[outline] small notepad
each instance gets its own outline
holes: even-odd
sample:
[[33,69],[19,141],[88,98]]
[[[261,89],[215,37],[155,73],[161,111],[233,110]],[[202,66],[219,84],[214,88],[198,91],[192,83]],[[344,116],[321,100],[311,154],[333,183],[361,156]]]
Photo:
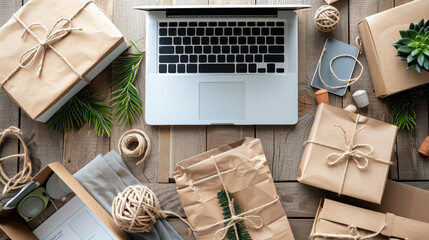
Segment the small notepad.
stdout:
[[[331,60],[335,57],[340,55],[347,54],[353,56],[357,58],[359,54],[359,48],[334,39],[327,39],[324,48],[325,46],[326,51],[322,59],[321,64],[321,75],[326,84],[330,86],[345,86],[349,83],[339,81],[335,78],[331,72],[329,67]],[[349,57],[342,57],[336,59],[332,64],[332,68],[337,77],[341,79],[350,79],[354,70],[356,64],[355,60]],[[315,71],[311,85],[312,86],[319,89],[325,89],[331,93],[341,96],[345,94],[347,87],[337,89],[333,89],[325,86],[321,81],[318,74],[319,64],[318,64]]]

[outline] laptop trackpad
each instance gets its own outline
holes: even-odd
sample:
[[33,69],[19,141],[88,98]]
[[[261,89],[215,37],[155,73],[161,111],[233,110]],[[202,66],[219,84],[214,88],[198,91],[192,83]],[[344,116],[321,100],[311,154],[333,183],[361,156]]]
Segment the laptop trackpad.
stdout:
[[199,84],[199,116],[201,120],[227,120],[246,119],[246,84],[243,82],[230,82],[226,83],[210,82],[205,82]]

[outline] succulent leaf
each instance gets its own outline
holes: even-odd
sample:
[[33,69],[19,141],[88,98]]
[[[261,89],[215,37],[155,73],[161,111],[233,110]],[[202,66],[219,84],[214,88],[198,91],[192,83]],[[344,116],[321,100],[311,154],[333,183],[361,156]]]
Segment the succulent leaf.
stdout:
[[400,30],[399,32],[402,38],[392,44],[397,50],[396,56],[397,56],[403,61],[407,61],[407,70],[414,68],[420,73],[424,70],[429,71],[429,19],[425,22],[423,18],[417,23],[410,23],[408,30]]

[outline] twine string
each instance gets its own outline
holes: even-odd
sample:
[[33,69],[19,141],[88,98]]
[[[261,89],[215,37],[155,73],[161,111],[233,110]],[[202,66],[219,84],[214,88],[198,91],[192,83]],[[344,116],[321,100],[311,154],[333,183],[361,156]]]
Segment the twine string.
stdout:
[[[343,148],[338,147],[316,141],[312,140],[308,140],[303,145],[310,144],[310,143],[336,150],[341,153],[332,153],[326,156],[326,162],[328,166],[332,166],[337,164],[345,160],[345,166],[342,177],[341,182],[339,189],[338,194],[341,195],[343,190],[345,180],[347,173],[349,162],[351,160],[353,161],[359,170],[365,170],[368,166],[370,160],[390,165],[393,164],[384,160],[378,159],[372,156],[374,149],[373,145],[367,144],[354,144],[354,139],[357,133],[358,133],[367,126],[364,126],[357,128],[359,121],[360,115],[357,115],[354,125],[353,132],[350,138],[349,138],[347,133],[343,127],[338,125],[333,126],[340,128],[343,133],[345,143],[345,147]],[[366,153],[358,149],[361,148],[369,150]]]
[[[38,44],[30,48],[23,53],[20,57],[18,66],[0,83],[0,88],[2,88],[6,82],[12,78],[20,69],[29,67],[34,63],[37,57],[41,54],[40,60],[38,65],[38,69],[36,75],[40,76],[45,61],[45,57],[47,49],[50,49],[63,60],[74,73],[82,80],[89,84],[90,82],[80,74],[74,66],[67,60],[63,54],[62,54],[51,45],[52,44],[62,39],[70,33],[71,31],[82,30],[82,28],[76,28],[72,27],[72,22],[73,18],[81,12],[85,7],[91,3],[96,3],[93,1],[88,1],[81,7],[69,18],[62,17],[57,20],[52,27],[48,31],[48,28],[41,23],[36,22],[31,24],[27,26],[15,13],[13,16],[17,21],[24,29],[24,31],[21,38],[24,38],[29,32],[38,42]],[[35,27],[41,27],[45,32],[44,38],[40,39],[31,29]]]
[[[29,155],[29,151],[27,145],[26,145],[22,136],[23,132],[19,128],[12,126],[11,126],[0,133],[0,146],[2,145],[7,136],[11,134],[16,136],[20,141],[24,149],[24,153],[16,154],[4,157],[0,159],[0,181],[4,186],[2,194],[5,194],[13,190],[19,189],[25,186],[27,182],[31,180],[32,168],[32,164]],[[8,177],[3,168],[1,163],[4,161],[16,157],[24,157],[24,162],[22,170],[12,177]]]
[[[321,72],[322,63],[322,59],[327,50],[324,47],[318,62],[318,75],[321,81],[324,85],[326,87],[332,89],[337,89],[346,88],[352,85],[358,81],[361,77],[364,71],[364,68],[361,62],[355,57],[351,55],[347,54],[343,54],[336,56],[332,59],[331,60],[329,66],[331,74],[333,75],[336,80],[347,83],[346,85],[340,86],[332,86],[326,83],[322,77]],[[360,66],[361,70],[358,76],[353,78],[347,79],[340,79],[333,70],[332,63],[336,60],[344,57],[348,57],[354,59]],[[356,43],[359,49],[359,52],[362,53],[362,41],[359,36],[356,39]]]
[[[143,155],[142,159],[141,159],[135,164],[137,165],[141,164],[149,156],[151,149],[151,142],[149,137],[144,131],[137,129],[131,129],[133,130],[126,131],[121,137],[118,144],[118,150],[120,156],[125,155],[129,157],[139,157]],[[131,150],[131,146],[136,147]]]

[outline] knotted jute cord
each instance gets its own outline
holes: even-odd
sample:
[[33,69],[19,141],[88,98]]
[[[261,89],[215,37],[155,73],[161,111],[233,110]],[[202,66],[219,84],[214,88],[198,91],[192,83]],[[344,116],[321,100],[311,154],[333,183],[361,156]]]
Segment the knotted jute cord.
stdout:
[[[118,144],[118,150],[121,157],[123,154],[129,157],[139,157],[143,155],[142,159],[137,162],[136,165],[140,164],[149,156],[151,149],[151,142],[149,137],[144,131],[136,129],[131,129],[133,130],[126,131],[121,137]],[[129,147],[135,147],[136,147],[132,149]]]
[[362,236],[358,230],[356,226],[352,225],[347,226],[350,233],[349,235],[345,234],[335,234],[319,233],[315,233],[310,235],[310,240],[313,240],[317,238],[317,237],[321,237],[325,239],[330,238],[336,239],[351,240],[360,240],[371,239],[379,235],[380,235],[387,225],[386,221],[382,226],[380,230],[374,233]]
[[339,24],[341,18],[340,15],[339,11],[334,6],[328,5],[322,5],[316,12],[314,18],[314,22],[316,26],[320,31],[325,32],[330,32],[334,30]]
[[[71,31],[82,30],[81,28],[76,28],[72,27],[72,22],[73,18],[81,12],[85,7],[91,3],[97,4],[93,1],[88,1],[81,7],[69,18],[62,17],[57,20],[50,30],[45,26],[41,23],[33,23],[27,26],[16,14],[13,14],[13,17],[24,27],[24,31],[21,38],[25,37],[28,32],[38,41],[38,44],[24,52],[21,56],[19,61],[19,65],[0,83],[0,88],[2,88],[4,84],[16,74],[20,69],[29,67],[34,63],[37,57],[41,54],[41,58],[38,67],[37,76],[40,76],[44,63],[46,52],[48,48],[55,52],[68,66],[80,79],[88,83],[91,83],[82,76],[70,62],[57,50],[50,44],[52,44],[62,39],[70,33]],[[45,32],[45,37],[41,40],[31,29],[37,26],[42,28]]]
[[[349,161],[352,160],[356,165],[359,170],[365,170],[368,166],[370,160],[376,161],[382,163],[390,165],[392,164],[392,162],[388,162],[371,156],[374,150],[373,146],[369,144],[354,144],[354,138],[358,132],[365,128],[364,126],[357,128],[359,121],[360,115],[357,115],[354,126],[353,133],[349,139],[347,133],[341,125],[333,125],[341,129],[344,135],[345,141],[345,147],[343,148],[338,147],[323,143],[312,140],[308,140],[303,144],[305,145],[310,143],[325,147],[336,150],[342,153],[332,153],[326,156],[326,162],[330,167],[342,161],[345,161],[345,166],[338,194],[341,195],[342,193],[346,175],[347,173]],[[364,148],[368,149],[368,152],[363,152],[358,148]],[[363,161],[363,163],[360,162]]]
[[170,215],[176,216],[193,230],[192,226],[184,219],[179,215],[171,211],[165,211],[161,209],[159,202],[155,194],[147,186],[141,185],[137,185],[135,186],[130,186],[126,188],[114,198],[112,206],[112,215],[115,222],[121,229],[132,232],[150,232],[158,218],[161,217],[165,218]]
[[[326,83],[322,77],[321,73],[322,59],[326,51],[326,48],[323,48],[321,55],[318,62],[318,75],[322,83],[328,88],[333,89],[337,89],[346,88],[352,85],[360,79],[364,71],[364,68],[361,62],[355,57],[351,55],[347,54],[343,54],[336,56],[332,59],[331,59],[329,67],[330,67],[330,71],[335,78],[339,81],[341,82],[345,82],[348,84],[341,86],[331,86]],[[341,79],[337,76],[333,70],[332,65],[334,61],[343,57],[348,57],[354,59],[360,66],[361,70],[358,76],[350,79]],[[359,49],[359,52],[362,53],[362,42],[359,36],[356,39],[356,43]]]
[[[22,137],[23,131],[16,127],[12,126],[0,133],[0,146],[2,145],[6,137],[10,134],[15,135],[20,141],[24,149],[24,153],[16,154],[4,157],[0,159],[0,175],[1,173],[0,181],[4,186],[2,194],[5,194],[13,190],[19,189],[25,186],[27,182],[31,180],[32,168],[32,164],[29,155],[29,150]],[[14,176],[10,179],[4,171],[1,163],[4,161],[16,157],[24,157],[24,164],[21,171],[20,171]]]

